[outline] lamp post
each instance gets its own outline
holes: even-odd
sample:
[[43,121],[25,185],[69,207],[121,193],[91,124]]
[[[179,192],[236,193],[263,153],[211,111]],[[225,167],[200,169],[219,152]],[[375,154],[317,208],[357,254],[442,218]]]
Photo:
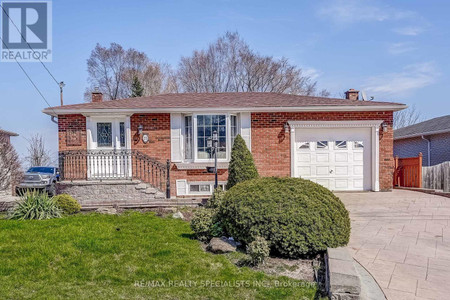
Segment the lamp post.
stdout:
[[217,157],[218,137],[217,132],[218,131],[214,130],[212,135],[212,139],[210,136],[207,140],[207,147],[210,148],[214,156],[214,166],[215,180],[214,189],[217,189],[218,185],[218,181],[217,162]]

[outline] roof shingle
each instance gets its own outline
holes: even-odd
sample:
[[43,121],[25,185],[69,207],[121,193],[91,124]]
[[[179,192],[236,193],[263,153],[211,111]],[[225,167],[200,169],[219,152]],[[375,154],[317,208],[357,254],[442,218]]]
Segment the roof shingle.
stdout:
[[230,92],[228,93],[184,93],[164,94],[152,96],[125,99],[92,103],[87,103],[59,106],[45,109],[44,112],[49,112],[56,109],[62,111],[67,110],[100,109],[141,109],[184,108],[188,109],[195,108],[246,108],[257,107],[261,108],[268,107],[285,107],[322,106],[353,106],[351,107],[390,105],[398,106],[403,109],[403,104],[388,102],[362,101],[355,101],[343,99],[319,97],[286,94],[274,93],[248,92]]
[[394,139],[399,139],[409,137],[413,137],[423,135],[428,135],[433,133],[437,133],[441,132],[450,131],[450,115],[435,118],[422,122],[412,125],[398,129],[394,131]]

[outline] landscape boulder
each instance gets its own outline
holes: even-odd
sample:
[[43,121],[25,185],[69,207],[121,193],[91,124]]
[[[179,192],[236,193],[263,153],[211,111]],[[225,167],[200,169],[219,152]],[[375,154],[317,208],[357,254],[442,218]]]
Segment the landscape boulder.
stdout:
[[235,242],[223,237],[219,238],[216,237],[211,239],[210,243],[208,245],[207,250],[214,253],[222,253],[235,252],[236,250],[236,244]]
[[176,219],[182,219],[182,220],[184,219],[184,215],[180,212],[177,212],[173,214],[172,217]]

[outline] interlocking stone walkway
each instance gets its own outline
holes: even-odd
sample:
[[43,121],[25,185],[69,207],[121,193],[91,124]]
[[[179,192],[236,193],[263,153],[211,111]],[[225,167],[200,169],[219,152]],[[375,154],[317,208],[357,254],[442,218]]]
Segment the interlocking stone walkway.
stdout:
[[337,193],[350,212],[352,227],[350,242],[348,246],[355,259],[359,261],[373,276],[383,289],[389,299],[450,299],[450,198],[403,190],[394,190],[393,192],[343,193]]

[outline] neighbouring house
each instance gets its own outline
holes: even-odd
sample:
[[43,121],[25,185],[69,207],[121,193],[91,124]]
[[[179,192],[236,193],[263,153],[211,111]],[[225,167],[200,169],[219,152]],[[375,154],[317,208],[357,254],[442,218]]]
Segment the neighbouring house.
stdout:
[[432,166],[446,161],[450,161],[450,115],[435,118],[409,126],[394,130],[394,155],[400,158],[411,157],[417,157],[421,152],[423,155],[422,166]]
[[10,183],[11,181],[11,174],[9,170],[3,166],[5,160],[11,159],[10,158],[12,146],[10,146],[10,139],[13,135],[13,137],[18,136],[18,134],[13,132],[0,129],[0,187],[0,195],[12,195],[12,187]]
[[14,137],[19,135],[18,134],[13,132],[0,129],[0,139],[2,142],[6,142],[10,143],[10,137]]
[[206,168],[214,164],[207,141],[216,130],[219,138],[218,163],[219,182],[223,187],[227,180],[227,170],[234,137],[240,133],[253,155],[260,176],[289,176],[307,178],[332,190],[373,191],[392,189],[393,167],[393,112],[404,109],[404,104],[358,100],[358,91],[351,89],[346,94],[346,99],[339,99],[285,94],[252,92],[244,93],[188,93],[170,94],[110,101],[102,101],[102,93],[92,93],[92,103],[68,105],[44,109],[44,113],[58,118],[60,164],[62,180],[80,180],[137,179],[147,182],[164,191],[170,186],[170,197],[188,197],[212,194],[214,174],[208,173]]

